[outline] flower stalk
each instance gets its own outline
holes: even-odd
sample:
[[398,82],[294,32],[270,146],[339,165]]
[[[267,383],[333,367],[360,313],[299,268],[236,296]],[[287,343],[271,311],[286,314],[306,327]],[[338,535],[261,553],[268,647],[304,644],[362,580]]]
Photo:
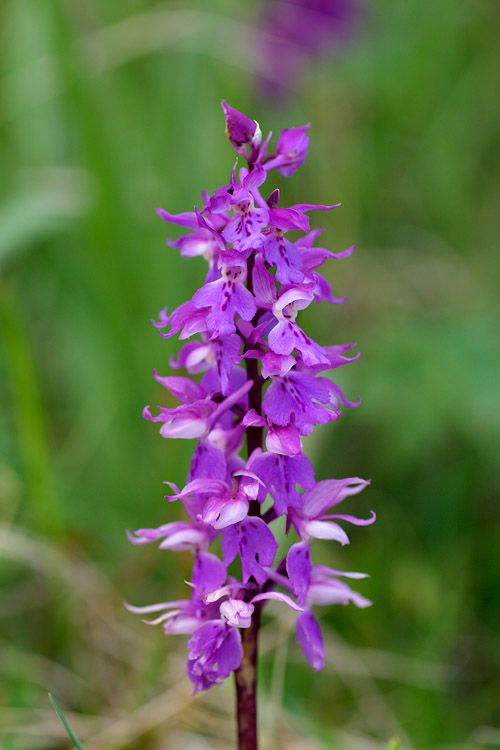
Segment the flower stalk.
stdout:
[[235,670],[236,702],[238,737],[238,750],[256,750],[258,746],[257,737],[257,676],[258,654],[258,636],[260,624],[260,609],[258,605],[254,611],[250,627],[242,630],[242,644],[243,656],[239,667]]
[[[258,640],[260,624],[260,606],[256,605],[250,627],[242,630],[242,646],[243,654],[240,666],[235,671],[236,707],[238,734],[238,750],[256,750],[258,745],[257,738],[257,686],[258,664]],[[248,395],[249,409],[254,409],[260,414],[262,403],[262,384],[259,376],[257,360],[249,359],[246,361],[247,377],[253,384]],[[261,451],[263,430],[261,426],[246,427],[247,456],[248,460],[256,449]],[[254,500],[249,503],[249,515],[261,517],[261,506],[259,502]],[[253,292],[250,273],[247,287]],[[248,266],[253,269],[253,263]]]

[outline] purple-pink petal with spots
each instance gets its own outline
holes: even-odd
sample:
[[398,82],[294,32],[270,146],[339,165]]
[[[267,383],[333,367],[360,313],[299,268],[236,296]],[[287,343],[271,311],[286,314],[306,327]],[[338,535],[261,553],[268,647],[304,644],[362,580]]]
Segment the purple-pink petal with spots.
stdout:
[[216,339],[216,367],[221,386],[221,391],[224,396],[228,396],[232,389],[230,385],[230,376],[235,364],[235,358],[239,355],[241,348],[241,338],[235,333],[228,336],[220,337]]
[[193,300],[195,306],[201,308],[211,308],[206,317],[207,329],[213,334],[213,338],[232,335],[236,330],[234,322],[235,315],[239,314],[244,320],[250,321],[256,313],[256,304],[253,296],[240,279],[244,278],[246,271],[245,266],[240,263],[235,269],[225,267],[222,279],[206,284],[195,293]]
[[213,478],[221,480],[225,479],[227,472],[226,460],[223,453],[220,448],[207,440],[200,440],[193,454],[188,480],[199,479]]
[[237,282],[235,285],[234,300],[234,306],[241,318],[246,321],[251,321],[256,312],[256,305],[254,297],[248,289],[241,283]]
[[274,328],[268,333],[268,343],[271,349],[276,353],[286,355],[292,354],[295,349],[301,354],[306,367],[313,367],[317,365],[328,364],[328,359],[322,348],[305,334],[294,321],[286,320],[280,320]]
[[268,224],[268,210],[263,208],[255,208],[244,213],[239,213],[234,216],[222,233],[226,241],[232,243],[239,252],[256,249],[262,245],[263,240],[261,232]]
[[283,236],[278,236],[273,233],[267,236],[263,246],[263,251],[267,262],[272,266],[276,266],[276,279],[279,283],[286,284],[300,283],[304,278],[304,273],[300,270],[303,264],[303,258],[299,249],[292,243]]
[[228,566],[239,554],[241,559],[243,582],[247,583],[252,575],[259,584],[266,582],[268,576],[264,568],[272,566],[278,545],[271,530],[261,518],[255,517],[249,517],[239,523],[225,528],[222,537],[222,546],[224,563]]
[[[263,406],[265,414],[276,424],[281,426],[305,420],[315,424],[322,419],[315,414],[316,401],[326,405],[330,400],[330,390],[324,378],[316,378],[305,373],[295,372],[290,372],[283,377],[275,377],[264,395]],[[319,407],[319,411],[325,411],[324,407]]]
[[271,330],[268,336],[268,343],[273,352],[284,355],[290,355],[296,347],[296,341],[299,336],[296,332],[298,328],[294,322],[282,320],[284,321],[278,321],[276,326]]
[[[292,457],[266,452],[257,457],[252,464],[255,473],[261,477],[274,500],[275,513],[280,516],[288,512],[290,508],[300,508],[302,496],[296,488],[297,484],[306,490],[314,486],[314,469],[308,458],[302,455]],[[265,499],[265,492],[260,495],[261,502]]]

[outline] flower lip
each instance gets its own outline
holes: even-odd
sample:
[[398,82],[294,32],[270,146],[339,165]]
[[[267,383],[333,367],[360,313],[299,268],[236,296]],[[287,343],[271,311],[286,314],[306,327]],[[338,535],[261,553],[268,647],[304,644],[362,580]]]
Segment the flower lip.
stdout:
[[240,262],[233,265],[223,265],[221,268],[221,273],[224,280],[232,283],[241,282],[245,280],[247,272],[246,270],[246,266]]

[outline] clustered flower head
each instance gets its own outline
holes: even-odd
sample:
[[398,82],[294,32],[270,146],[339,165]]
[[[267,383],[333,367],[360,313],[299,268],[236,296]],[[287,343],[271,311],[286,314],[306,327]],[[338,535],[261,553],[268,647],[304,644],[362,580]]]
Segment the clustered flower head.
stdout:
[[[310,434],[315,427],[339,419],[342,406],[355,407],[326,373],[358,358],[345,356],[354,345],[321,346],[304,332],[297,321],[298,312],[316,302],[336,303],[327,280],[317,271],[327,259],[348,257],[354,248],[336,254],[315,245],[322,230],[310,229],[309,212],[337,207],[303,203],[287,207],[279,206],[279,191],[264,186],[273,169],[288,178],[305,160],[309,144],[308,125],[283,130],[273,152],[270,147],[271,133],[264,141],[258,124],[223,102],[227,135],[238,156],[227,184],[204,196],[202,209],[174,215],[158,208],[161,219],[189,230],[175,241],[167,240],[184,257],[202,256],[209,266],[205,282],[192,298],[173,311],[163,310],[154,324],[165,339],[177,334],[184,343],[172,367],[188,374],[161,376],[154,370],[153,377],[180,402],[175,408],[144,409],[144,418],[159,423],[162,437],[196,440],[188,477],[182,488],[169,481],[168,501],[181,501],[186,519],[128,534],[132,544],[158,543],[161,550],[192,552],[194,559],[188,598],[128,609],[153,616],[149,624],[161,624],[167,634],[189,634],[187,672],[196,693],[220,683],[239,667],[242,659],[241,629],[250,627],[255,610],[272,599],[296,611],[296,638],[314,670],[324,667],[324,648],[313,606],[329,604],[368,606],[371,602],[350,588],[345,579],[363,578],[365,574],[341,572],[311,561],[311,544],[317,538],[348,544],[348,537],[340,521],[361,526],[375,521],[335,512],[337,505],[364,489],[369,482],[356,477],[316,481],[314,468],[302,450],[302,437]],[[285,516],[287,533],[295,541],[280,560],[272,523]],[[210,550],[216,540],[223,559]]]

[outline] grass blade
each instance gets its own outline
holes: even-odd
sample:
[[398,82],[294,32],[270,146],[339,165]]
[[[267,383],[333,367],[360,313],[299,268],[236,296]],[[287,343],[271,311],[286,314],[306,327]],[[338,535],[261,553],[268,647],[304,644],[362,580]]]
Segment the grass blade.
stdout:
[[53,707],[57,713],[67,732],[70,738],[73,742],[75,746],[79,750],[85,750],[85,749],[71,729],[57,703],[51,693],[48,694],[49,699]]

